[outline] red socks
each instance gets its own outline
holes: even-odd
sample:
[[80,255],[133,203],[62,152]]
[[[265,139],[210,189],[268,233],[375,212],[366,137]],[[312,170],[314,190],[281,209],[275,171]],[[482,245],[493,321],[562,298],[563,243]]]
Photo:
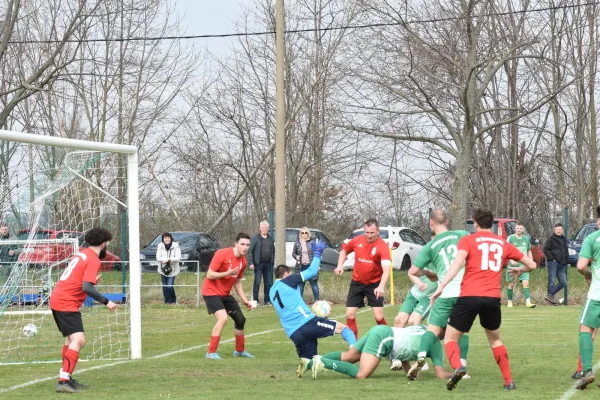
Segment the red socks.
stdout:
[[215,353],[217,350],[219,344],[220,338],[220,336],[211,336],[210,344],[209,345],[208,349],[208,353]]
[[243,352],[245,347],[245,336],[243,335],[239,336],[235,336],[235,350],[238,352]]
[[[64,352],[62,368],[63,373],[67,373],[69,376],[72,375],[78,361],[79,356],[79,352],[67,348],[66,351],[63,347],[63,354]],[[58,381],[68,381],[68,379],[62,375]]]
[[382,319],[378,321],[376,320],[377,325],[388,325],[385,319],[386,318],[382,318]]
[[576,373],[577,372],[582,372],[583,368],[581,360],[581,356],[579,353],[578,358],[578,364]]
[[492,349],[494,357],[500,369],[504,379],[504,385],[508,385],[512,380],[508,357],[506,348],[503,344],[502,346],[496,347]]
[[62,358],[64,358],[67,350],[68,350],[68,346],[66,345],[63,346],[62,354]]
[[349,329],[354,333],[356,339],[358,339],[358,330],[357,326],[356,321],[355,319],[346,319],[346,324]]
[[446,355],[453,369],[455,370],[461,367],[462,365],[460,358],[460,349],[458,343],[455,341],[450,341],[445,344]]

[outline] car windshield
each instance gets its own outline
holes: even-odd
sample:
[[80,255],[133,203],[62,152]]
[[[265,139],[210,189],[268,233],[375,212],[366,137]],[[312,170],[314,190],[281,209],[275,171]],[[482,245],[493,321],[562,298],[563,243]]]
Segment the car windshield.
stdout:
[[[470,220],[468,222],[467,220],[466,230],[470,233],[475,233],[475,226],[474,221]],[[495,234],[498,234],[498,221],[494,221],[492,228],[492,232]]]
[[[172,233],[173,237],[173,240],[178,243],[179,243],[180,246],[185,243],[194,242],[196,239],[196,235],[194,234],[189,233],[185,232],[187,233]],[[162,235],[159,235],[153,240],[149,246],[158,246],[158,244],[162,242]]]
[[593,224],[587,224],[589,225],[584,225],[578,232],[574,240],[577,241],[581,241],[581,242],[591,233],[596,231],[597,230],[597,226]]

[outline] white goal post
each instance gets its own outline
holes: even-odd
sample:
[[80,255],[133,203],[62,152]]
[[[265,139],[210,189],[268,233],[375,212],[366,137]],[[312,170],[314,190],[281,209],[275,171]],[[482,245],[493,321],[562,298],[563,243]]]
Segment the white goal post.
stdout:
[[127,205],[129,244],[129,287],[130,293],[129,302],[130,326],[130,359],[141,359],[142,355],[141,336],[141,296],[140,292],[141,282],[141,268],[139,256],[140,252],[139,221],[138,170],[138,151],[137,146],[95,142],[65,138],[47,136],[2,130],[0,130],[0,141],[18,142],[36,145],[49,146],[81,150],[117,153],[127,156]]

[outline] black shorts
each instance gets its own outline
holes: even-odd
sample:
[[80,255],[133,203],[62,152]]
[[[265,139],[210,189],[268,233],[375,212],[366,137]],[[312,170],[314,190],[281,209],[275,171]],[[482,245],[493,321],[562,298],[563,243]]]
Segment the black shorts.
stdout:
[[447,324],[462,332],[469,332],[477,316],[479,315],[481,326],[488,330],[495,330],[499,328],[501,324],[501,306],[499,298],[491,297],[481,297],[472,296],[468,297],[459,297],[453,309]]
[[61,332],[64,337],[66,337],[72,334],[80,332],[84,332],[81,314],[80,312],[68,312],[58,311],[52,310],[52,312],[54,319],[59,331]]
[[336,330],[337,322],[335,321],[319,317],[314,317],[299,328],[289,337],[294,343],[299,357],[311,359],[318,354],[318,339],[334,335]]
[[228,315],[236,311],[241,311],[238,303],[233,296],[229,295],[224,297],[218,296],[203,296],[207,309],[209,315],[214,313],[220,310],[225,309]]
[[365,307],[364,299],[366,296],[369,307],[383,307],[384,303],[384,297],[376,298],[374,291],[379,285],[380,281],[372,284],[365,284],[351,280],[350,286],[346,302],[346,307],[356,307],[360,308]]

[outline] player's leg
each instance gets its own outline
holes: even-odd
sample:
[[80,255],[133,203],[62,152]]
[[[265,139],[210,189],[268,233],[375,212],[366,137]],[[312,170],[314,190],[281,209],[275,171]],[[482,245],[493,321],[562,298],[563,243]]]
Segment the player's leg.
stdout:
[[412,380],[417,378],[418,375],[424,366],[426,361],[426,357],[430,350],[436,338],[443,338],[448,319],[456,302],[457,298],[438,298],[431,308],[426,332],[422,336],[420,341],[417,360],[411,367],[407,374],[408,379]]
[[580,351],[581,360],[582,364],[583,374],[576,386],[577,389],[584,390],[588,384],[594,381],[595,377],[592,369],[593,357],[593,331],[600,326],[600,301],[588,299],[583,309],[580,320],[580,331],[579,335]]
[[384,309],[383,311],[384,300],[383,296],[378,298],[377,298],[375,294],[375,290],[379,285],[380,282],[368,285],[365,285],[366,290],[365,293],[366,299],[367,297],[368,304],[372,309],[373,314],[377,325],[387,325],[387,322],[384,317]]
[[246,318],[239,306],[239,303],[231,296],[226,296],[223,300],[226,312],[233,321],[234,323],[235,349],[233,353],[233,357],[255,358],[250,353],[245,350],[245,340],[244,331],[246,320]]
[[526,307],[529,308],[535,308],[536,304],[532,303],[531,300],[530,290],[529,283],[529,273],[525,273],[521,275],[527,275],[526,277],[524,276],[521,277],[521,281],[523,286],[524,295],[526,302]]
[[[581,359],[581,355],[579,352],[578,357],[578,363],[576,372],[572,375],[573,380],[574,379],[579,379],[583,377],[583,367]],[[597,328],[592,330],[592,341],[594,341],[598,329]]]
[[408,326],[414,326],[420,324],[423,320],[427,318],[429,314],[431,309],[430,298],[426,297],[420,299],[417,304],[410,316],[408,322]]
[[434,367],[435,373],[437,378],[444,379],[448,379],[452,377],[452,373],[448,372],[443,369],[443,352],[440,340],[436,337],[427,355],[432,361]]
[[328,320],[335,323],[335,333],[340,334],[345,341],[351,346],[355,344],[357,342],[356,337],[355,337],[353,332],[345,325],[339,322],[332,320]]
[[481,298],[477,297],[459,297],[452,311],[447,325],[444,339],[446,354],[454,371],[446,385],[448,390],[453,390],[457,384],[466,374],[466,366],[463,365],[461,359],[461,351],[459,342],[464,333],[469,332],[475,319],[482,305]]
[[358,339],[358,328],[356,322],[356,316],[358,309],[365,306],[364,300],[365,294],[363,287],[363,285],[359,283],[352,280],[350,284],[349,290],[346,302],[346,324],[354,333],[356,338]]
[[77,392],[79,388],[84,388],[84,385],[72,380],[72,375],[76,367],[79,357],[80,350],[85,346],[85,339],[83,325],[80,312],[61,312],[52,310],[53,316],[58,328],[65,338],[62,354],[63,358],[62,367],[59,373],[59,381],[56,387],[56,391],[70,393]]
[[218,296],[203,296],[208,314],[214,315],[216,322],[212,330],[211,337],[206,356],[207,359],[216,359],[220,360],[221,358],[217,352],[221,334],[227,322],[228,317],[222,297]]
[[411,293],[409,292],[401,306],[399,311],[394,320],[394,326],[398,328],[404,328],[408,322],[409,318],[415,307],[417,303],[417,301]]
[[507,350],[500,338],[501,313],[500,298],[482,297],[484,305],[479,313],[480,323],[484,329],[495,360],[501,372],[504,379],[504,387],[507,391],[516,389],[512,379]]
[[511,275],[509,273],[508,267],[505,274],[505,278],[507,285],[507,306],[509,307],[513,307],[513,297],[515,282]]

